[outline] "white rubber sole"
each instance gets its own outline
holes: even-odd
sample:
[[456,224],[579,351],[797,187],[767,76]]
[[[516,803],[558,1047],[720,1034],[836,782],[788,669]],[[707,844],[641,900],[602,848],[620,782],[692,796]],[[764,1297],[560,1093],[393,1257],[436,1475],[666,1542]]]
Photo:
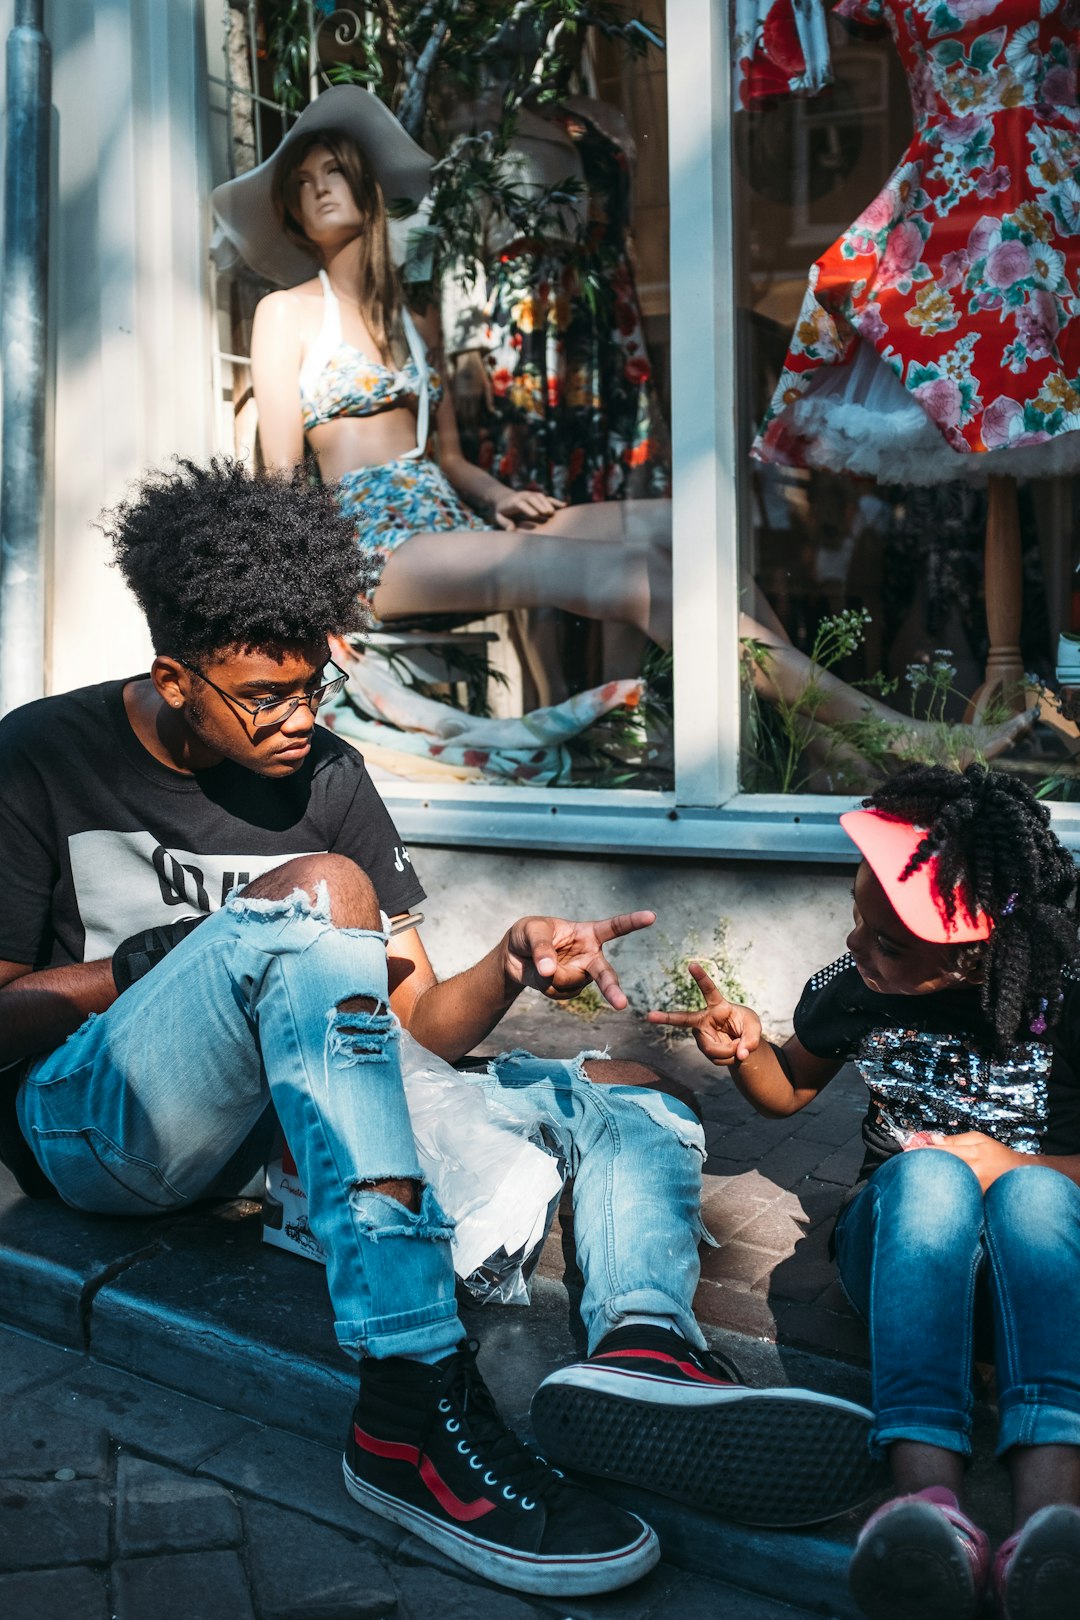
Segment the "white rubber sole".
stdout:
[[616,1396],[633,1396],[652,1405],[692,1408],[696,1409],[738,1405],[743,1402],[789,1402],[800,1407],[818,1405],[834,1411],[844,1411],[860,1419],[872,1421],[872,1413],[858,1404],[810,1390],[784,1387],[757,1389],[742,1385],[710,1385],[706,1383],[683,1383],[661,1375],[628,1369],[619,1369],[584,1363],[578,1363],[556,1371],[544,1380],[537,1391],[562,1386]]
[[628,1545],[605,1554],[548,1557],[504,1547],[452,1527],[357,1478],[343,1458],[344,1483],[349,1494],[360,1506],[411,1531],[465,1568],[486,1579],[530,1594],[554,1596],[579,1596],[596,1595],[622,1588],[648,1573],[660,1559],[660,1546],[654,1530],[631,1514],[640,1526],[640,1535]]

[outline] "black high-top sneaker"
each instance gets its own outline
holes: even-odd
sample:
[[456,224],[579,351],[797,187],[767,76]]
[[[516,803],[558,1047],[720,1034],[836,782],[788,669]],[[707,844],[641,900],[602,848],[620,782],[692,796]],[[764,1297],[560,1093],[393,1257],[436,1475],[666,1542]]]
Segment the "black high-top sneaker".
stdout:
[[608,1334],[588,1360],[556,1371],[541,1384],[531,1402],[531,1423],[539,1445],[560,1466],[587,1474],[619,1479],[736,1522],[777,1527],[814,1523],[835,1516],[867,1498],[883,1482],[867,1448],[872,1414],[862,1407],[835,1397],[795,1388],[753,1389],[739,1382],[734,1368],[707,1352],[697,1350],[675,1331],[633,1324]]
[[626,1585],[649,1571],[660,1557],[658,1538],[644,1522],[575,1486],[523,1444],[503,1422],[475,1365],[476,1345],[473,1341],[433,1366],[401,1359],[363,1361],[360,1392],[344,1460],[345,1485],[356,1502],[408,1529],[478,1575],[531,1593],[570,1596],[600,1593]]

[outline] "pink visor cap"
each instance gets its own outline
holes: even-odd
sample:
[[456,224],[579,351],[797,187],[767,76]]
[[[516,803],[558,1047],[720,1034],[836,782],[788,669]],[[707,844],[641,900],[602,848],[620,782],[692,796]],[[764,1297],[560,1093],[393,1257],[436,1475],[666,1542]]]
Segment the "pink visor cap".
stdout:
[[994,927],[991,917],[980,910],[973,918],[958,894],[953,924],[949,924],[935,886],[937,860],[933,856],[902,882],[900,877],[925,834],[926,830],[871,809],[850,811],[840,815],[840,823],[861,852],[877,878],[900,921],[914,936],[932,943],[956,945],[986,940]]

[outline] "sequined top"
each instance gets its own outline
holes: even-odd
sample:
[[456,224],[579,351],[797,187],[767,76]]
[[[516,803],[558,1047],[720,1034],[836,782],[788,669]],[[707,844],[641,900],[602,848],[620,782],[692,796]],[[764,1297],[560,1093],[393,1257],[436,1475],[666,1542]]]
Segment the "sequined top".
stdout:
[[868,1087],[869,1105],[862,1132],[867,1154],[858,1179],[862,1180],[920,1131],[950,1135],[977,1130],[1024,1154],[1068,1154],[1080,1151],[1080,984],[1067,978],[1060,1021],[1038,1037],[1024,1030],[1004,1058],[991,1055],[991,1032],[974,988],[960,987],[926,995],[885,995],[868,989],[848,954],[817,972],[806,985],[794,1016],[794,1032],[805,1049],[823,1059],[853,1059]]
[[324,310],[320,333],[304,359],[299,378],[302,418],[305,431],[338,418],[368,416],[410,400],[423,401],[425,388],[430,409],[437,405],[442,396],[442,380],[433,367],[409,311],[402,309],[404,330],[411,357],[400,369],[377,362],[343,339],[339,304],[324,270],[319,271]]

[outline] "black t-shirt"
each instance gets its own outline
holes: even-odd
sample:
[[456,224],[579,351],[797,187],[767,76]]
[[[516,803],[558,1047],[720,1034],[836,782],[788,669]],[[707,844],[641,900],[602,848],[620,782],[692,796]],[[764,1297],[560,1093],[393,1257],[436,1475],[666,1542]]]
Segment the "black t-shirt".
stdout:
[[108,958],[119,943],[140,930],[217,910],[231,890],[296,855],[332,852],[350,856],[370,877],[383,910],[390,916],[405,913],[425,896],[406,850],[355,749],[322,727],[314,728],[311,752],[292,777],[268,779],[227,761],[188,776],[170,769],[151,756],[132,731],[123,704],[124,681],[114,681],[26,704],[0,723],[0,958],[40,968]]
[[[219,909],[230,891],[296,855],[333,852],[349,856],[369,875],[384,913],[403,915],[425,897],[410,858],[366,771],[362,757],[348,743],[317,726],[303,766],[290,777],[268,779],[228,762],[191,775],[175,772],[154,759],[136,738],[123,708],[124,681],[114,681],[34,702],[11,712],[0,726],[0,960],[31,964],[36,969],[107,958],[130,934]],[[29,1157],[15,1118],[15,1095],[25,1062],[0,1072],[0,1160],[9,1163],[27,1192],[44,1193],[48,1185]]]
[[924,1131],[952,1135],[977,1130],[1023,1153],[1070,1154],[1080,1152],[1080,984],[1067,978],[1059,1021],[1042,1037],[1022,1036],[1003,1059],[992,1057],[991,1031],[979,1005],[979,992],[970,986],[917,996],[882,995],[867,988],[848,954],[816,973],[806,985],[794,1016],[794,1033],[806,1049],[819,1058],[856,1062],[871,1095],[862,1130],[866,1151],[860,1181],[905,1145],[912,1132]]

